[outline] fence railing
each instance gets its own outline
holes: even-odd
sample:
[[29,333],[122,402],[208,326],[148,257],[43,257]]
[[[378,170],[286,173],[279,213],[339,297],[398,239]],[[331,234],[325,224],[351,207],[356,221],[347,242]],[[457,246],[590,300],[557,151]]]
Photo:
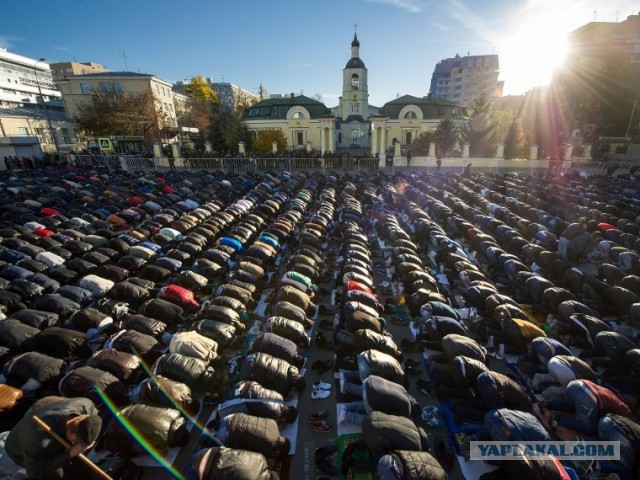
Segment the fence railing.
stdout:
[[563,162],[550,162],[546,160],[518,160],[455,158],[444,159],[439,168],[434,161],[412,164],[406,166],[390,165],[380,168],[378,158],[193,158],[189,159],[147,158],[136,156],[111,156],[71,155],[72,164],[83,167],[105,169],[109,171],[117,170],[136,171],[152,171],[193,170],[220,171],[230,174],[247,174],[274,171],[288,171],[292,172],[311,171],[350,173],[382,171],[388,173],[434,172],[462,174],[468,164],[472,163],[471,172],[495,173],[497,174],[510,173],[533,175],[551,172],[555,174],[565,174],[571,171],[576,171],[589,175],[596,175],[606,173],[628,173],[633,167],[640,168],[640,158],[632,161],[618,159],[602,162],[567,161]]

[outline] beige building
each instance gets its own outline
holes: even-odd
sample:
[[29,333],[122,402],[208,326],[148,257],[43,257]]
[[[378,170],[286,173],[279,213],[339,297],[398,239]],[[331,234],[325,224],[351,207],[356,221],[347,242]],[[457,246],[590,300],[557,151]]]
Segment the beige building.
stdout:
[[73,62],[60,62],[50,64],[51,73],[53,77],[53,80],[60,80],[67,76],[83,75],[93,73],[109,72],[102,65],[92,62],[85,62],[81,63]]
[[[29,157],[35,156],[41,158],[43,153],[56,154],[55,145],[52,136],[52,129],[56,134],[59,148],[61,153],[67,153],[80,146],[80,138],[75,124],[67,120],[64,114],[56,113],[49,113],[49,118],[41,111],[36,111],[22,108],[0,109],[0,159],[6,156]],[[4,164],[0,161],[0,168],[4,170]],[[48,122],[51,121],[51,129]]]
[[91,101],[94,92],[115,93],[143,93],[150,90],[153,95],[157,111],[165,113],[169,126],[177,132],[178,126],[176,104],[174,100],[175,95],[172,89],[172,84],[153,75],[130,72],[104,72],[82,75],[68,76],[56,83],[61,91],[67,115],[72,119],[78,114],[78,106],[82,103]]

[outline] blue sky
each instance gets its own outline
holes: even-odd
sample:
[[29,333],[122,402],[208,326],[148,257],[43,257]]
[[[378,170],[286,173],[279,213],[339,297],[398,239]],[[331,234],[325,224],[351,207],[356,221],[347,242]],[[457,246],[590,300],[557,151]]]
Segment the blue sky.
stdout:
[[505,94],[521,94],[533,86],[547,84],[553,66],[561,62],[564,38],[568,32],[591,21],[620,21],[639,10],[637,0],[584,0],[332,0],[219,1],[113,0],[101,2],[87,0],[17,1],[4,0],[2,7],[0,45],[13,53],[54,62],[60,61],[97,62],[112,70],[125,70],[124,49],[128,70],[154,74],[171,82],[199,75],[233,83],[256,93],[261,83],[270,93],[303,93],[308,96],[321,95],[327,106],[335,106],[341,92],[342,70],[349,59],[355,22],[361,46],[360,55],[368,69],[370,104],[380,106],[400,95],[426,96],[435,64],[441,59],[469,52],[473,55],[497,53],[500,57],[501,79],[505,81]]

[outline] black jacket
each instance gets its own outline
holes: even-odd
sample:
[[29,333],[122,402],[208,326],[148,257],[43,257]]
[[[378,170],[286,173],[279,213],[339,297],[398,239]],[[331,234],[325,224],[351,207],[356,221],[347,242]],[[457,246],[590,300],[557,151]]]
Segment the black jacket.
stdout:
[[266,353],[292,363],[298,355],[297,346],[293,341],[273,333],[267,332],[259,335],[252,343],[249,350],[252,353]]

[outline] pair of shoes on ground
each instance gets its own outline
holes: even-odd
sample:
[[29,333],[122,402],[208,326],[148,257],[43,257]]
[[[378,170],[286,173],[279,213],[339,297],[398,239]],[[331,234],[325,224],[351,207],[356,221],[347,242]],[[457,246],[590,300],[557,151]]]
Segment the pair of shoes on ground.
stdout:
[[423,372],[419,361],[415,361],[411,359],[407,359],[404,364],[404,370],[406,374],[413,375],[417,375]]
[[312,430],[323,433],[327,433],[333,431],[334,427],[334,425],[330,423],[329,423],[325,420],[318,420],[320,421],[313,422],[311,425]]
[[338,356],[336,360],[335,365],[336,369],[353,370],[357,370],[357,360],[355,355],[344,355],[342,356]]
[[315,459],[316,467],[325,474],[330,476],[334,476],[339,475],[340,471],[339,467],[334,464],[329,458],[337,453],[337,445],[333,444],[330,444],[323,447],[316,448],[314,455]]
[[317,371],[320,375],[324,373],[333,368],[333,362],[331,361],[326,361],[318,360],[313,363],[311,367],[313,371],[314,370]]
[[329,412],[326,410],[322,410],[320,411],[316,411],[309,415],[308,420],[311,423],[317,422],[322,420],[326,420],[329,416]]
[[314,342],[319,348],[327,350],[333,350],[334,346],[332,342],[327,339],[325,335],[321,332],[317,332],[314,339]]
[[435,396],[435,392],[434,387],[431,383],[423,379],[418,379],[416,385],[419,391],[422,393],[427,396]]
[[318,381],[313,384],[313,389],[311,395],[311,399],[326,399],[331,395],[332,385],[328,383],[322,381]]

